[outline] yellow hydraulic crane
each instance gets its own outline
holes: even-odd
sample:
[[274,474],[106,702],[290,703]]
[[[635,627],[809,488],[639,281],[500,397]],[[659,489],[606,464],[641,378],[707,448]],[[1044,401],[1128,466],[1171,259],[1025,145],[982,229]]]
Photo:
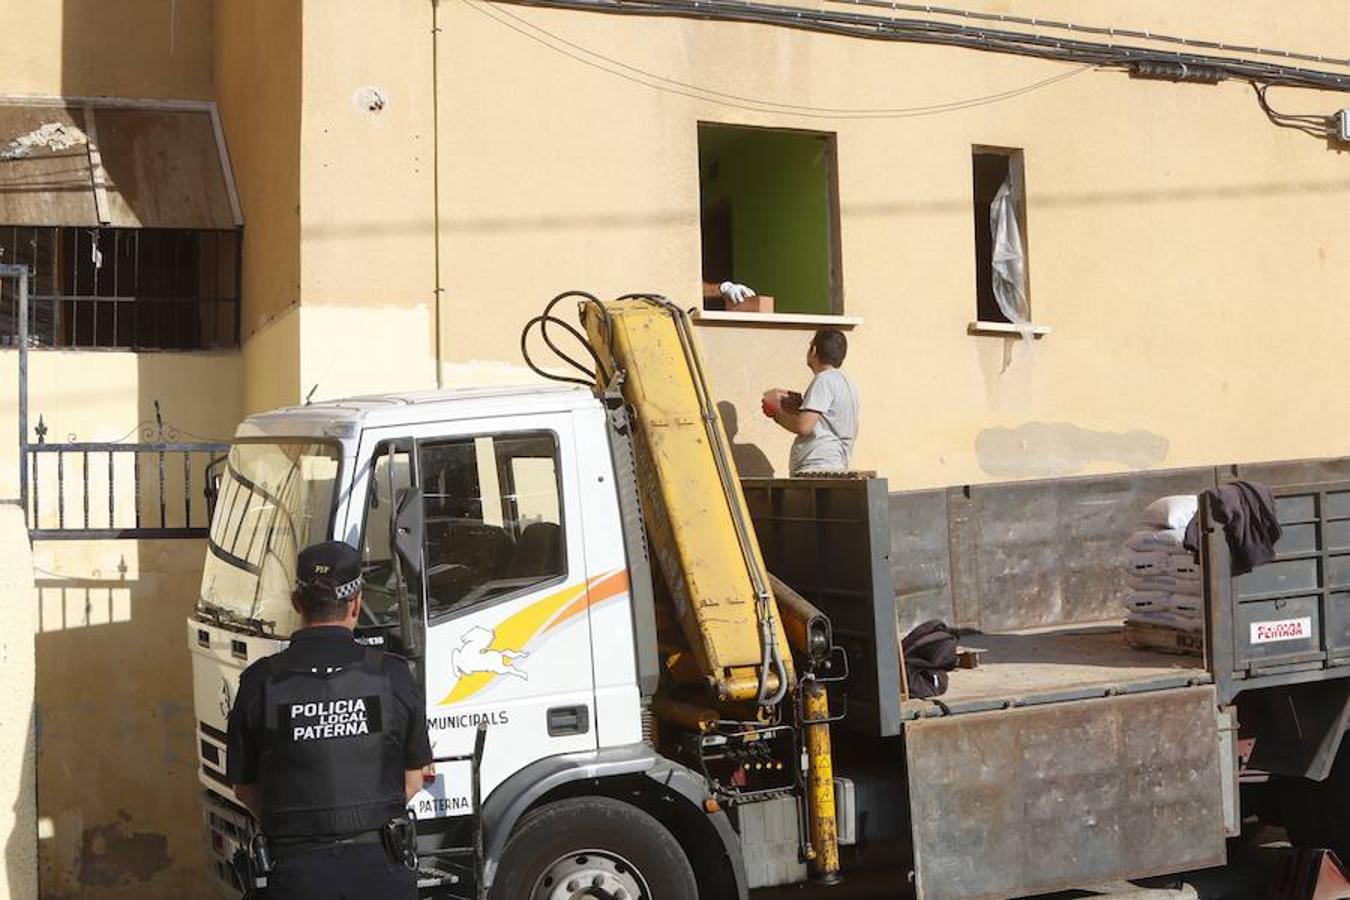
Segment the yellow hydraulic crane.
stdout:
[[[822,685],[809,677],[799,683],[792,650],[806,660],[819,657],[821,613],[767,573],[688,315],[674,304],[655,296],[632,296],[608,302],[587,298],[580,306],[580,316],[596,366],[597,389],[619,389],[630,414],[639,491],[649,543],[683,641],[668,640],[662,650],[671,686],[660,689],[652,707],[661,722],[702,733],[725,719],[790,720],[804,749],[812,862],[818,877],[833,879],[838,871],[828,699]],[[679,690],[701,680],[707,692]],[[790,716],[781,715],[787,697],[795,700]]]

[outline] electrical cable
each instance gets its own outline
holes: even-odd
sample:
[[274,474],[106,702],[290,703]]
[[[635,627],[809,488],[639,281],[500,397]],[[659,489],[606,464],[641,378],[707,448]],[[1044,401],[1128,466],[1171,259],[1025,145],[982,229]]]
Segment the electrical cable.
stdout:
[[1279,65],[1245,58],[1164,51],[1135,46],[1111,44],[943,22],[794,7],[748,0],[493,0],[521,5],[625,15],[657,15],[771,25],[852,37],[933,44],[1126,69],[1143,62],[1168,63],[1213,70],[1217,78],[1272,81],[1313,88],[1350,91],[1350,74]]
[[901,3],[890,0],[826,0],[829,2],[965,18],[982,21],[992,21],[1073,32],[1152,41],[1233,53],[1244,53],[1269,56],[1350,67],[1350,59],[1330,57],[1324,55],[1240,45],[1219,41],[1189,38],[1135,29],[1088,25],[1000,13],[990,13],[924,4]]
[[[1017,88],[995,94],[923,106],[891,108],[809,106],[751,97],[715,90],[659,74],[612,58],[562,37],[504,9],[471,0],[465,0],[466,5],[507,27],[574,60],[644,86],[669,93],[739,109],[760,112],[784,111],[809,118],[911,118],[971,108],[1007,100],[1073,77],[1094,67],[1087,65]],[[554,41],[588,57],[581,58],[550,43]],[[634,79],[605,67],[610,66],[636,74]],[[515,27],[498,17],[509,18],[527,30]],[[667,89],[662,85],[670,85],[684,90]],[[641,79],[650,79],[661,84],[651,84]]]
[[[866,15],[823,17],[810,11],[743,0],[500,0],[491,4],[466,0],[465,5],[519,34],[577,62],[650,89],[741,110],[785,114],[814,119],[894,119],[935,115],[1001,102],[1062,81],[1094,68],[1125,68],[1138,77],[1213,84],[1224,78],[1246,80],[1253,87],[1260,107],[1273,124],[1324,139],[1334,135],[1334,124],[1330,116],[1283,114],[1270,107],[1265,95],[1270,85],[1350,90],[1350,75],[1284,67],[1235,58],[1160,53],[1139,48],[1075,41],[1054,41],[1048,48],[1041,36]],[[1018,88],[993,95],[908,108],[871,108],[810,106],[728,93],[677,79],[617,60],[556,34],[502,8],[508,4],[593,11],[752,21],[857,37],[923,41],[1082,63],[1079,68]],[[1090,33],[1143,37],[1153,40],[1350,65],[1350,61],[1253,47],[1244,47],[1126,29],[1107,28],[878,0],[830,0],[837,2],[1013,22]],[[792,20],[774,20],[743,14],[747,10],[792,13]],[[880,33],[882,24],[918,29],[919,33]],[[865,34],[840,22],[869,22],[873,29]]]
[[1332,116],[1309,114],[1291,114],[1281,113],[1273,109],[1267,100],[1266,93],[1272,85],[1252,81],[1251,85],[1255,93],[1259,105],[1271,122],[1278,126],[1301,131],[1314,137],[1327,138],[1333,135]]

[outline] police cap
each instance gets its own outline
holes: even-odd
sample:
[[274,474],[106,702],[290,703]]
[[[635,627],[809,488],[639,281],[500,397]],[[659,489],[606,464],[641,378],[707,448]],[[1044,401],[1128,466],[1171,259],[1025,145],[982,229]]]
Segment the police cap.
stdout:
[[315,588],[330,588],[338,600],[349,600],[359,591],[361,583],[361,553],[343,541],[327,541],[309,546],[299,553],[297,561],[297,589],[303,592]]

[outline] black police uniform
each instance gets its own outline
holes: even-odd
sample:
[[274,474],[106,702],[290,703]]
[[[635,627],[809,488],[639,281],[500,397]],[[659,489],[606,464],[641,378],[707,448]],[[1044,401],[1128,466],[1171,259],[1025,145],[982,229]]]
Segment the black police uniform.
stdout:
[[[424,704],[405,660],[356,643],[350,631],[335,624],[300,629],[286,651],[253,663],[243,674],[229,721],[227,771],[231,784],[259,784],[262,804],[262,831],[268,838],[273,864],[267,896],[279,900],[412,900],[416,897],[415,874],[388,853],[381,835],[385,823],[404,814],[404,771],[418,769],[432,762]],[[315,569],[334,574],[340,587],[359,583],[360,555],[346,544],[330,543],[306,549],[299,558],[302,588]]]

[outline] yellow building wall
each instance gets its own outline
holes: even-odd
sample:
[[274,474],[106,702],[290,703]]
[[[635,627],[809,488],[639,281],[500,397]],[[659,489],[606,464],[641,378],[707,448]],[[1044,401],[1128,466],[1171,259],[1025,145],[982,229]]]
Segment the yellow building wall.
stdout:
[[[1321,335],[1344,333],[1350,321],[1343,288],[1350,276],[1347,152],[1268,122],[1244,82],[1212,86],[1139,81],[1117,72],[959,49],[857,40],[760,26],[462,3],[441,5],[441,199],[446,363],[465,375],[518,362],[518,327],[558,290],[583,287],[602,296],[647,289],[696,306],[700,286],[696,123],[705,121],[836,132],[844,313],[861,317],[845,367],[861,388],[863,413],[855,466],[880,471],[898,488],[1212,463],[1345,454],[1344,353]],[[976,144],[1024,149],[1032,318],[1054,331],[1033,345],[966,333],[976,314],[970,156]],[[808,328],[712,325],[701,328],[716,392],[737,409],[740,442],[755,446],[782,473],[790,437],[757,413],[766,386],[805,387]],[[1128,16],[1108,4],[1045,3],[1035,13],[1315,51],[1345,45],[1350,24],[1333,3],[1306,8],[1294,23],[1268,3],[1248,3],[1237,16],[1161,3],[1133,5]],[[1065,75],[1073,76],[1008,100],[942,114],[860,119],[749,111],[653,89],[543,46],[565,42],[603,58],[732,95],[825,108],[905,109],[993,95]],[[1328,113],[1350,103],[1350,94],[1276,89],[1281,109]]]
[[214,60],[216,96],[244,219],[241,324],[241,340],[247,362],[245,391],[252,410],[296,401],[300,388],[296,310],[300,301],[301,219],[301,122],[303,5],[300,0],[231,0],[216,5],[214,23]]
[[[30,900],[48,898],[194,896],[204,862],[195,807],[195,755],[187,654],[181,645],[182,619],[191,605],[187,567],[200,571],[201,546],[159,548],[151,557],[156,570],[139,577],[136,560],[144,554],[136,542],[107,543],[102,554],[90,545],[41,544],[33,555],[22,510],[15,504],[0,514],[0,597],[6,610],[0,655],[5,694],[0,701],[0,834],[5,842],[0,900]],[[0,4],[0,31],[8,37],[0,63],[0,92],[10,95],[212,99],[214,4],[211,0],[43,0]],[[149,356],[126,354],[43,352],[32,355],[30,386],[33,420],[42,412],[54,439],[112,440],[135,428],[158,396],[173,424],[201,433],[226,433],[241,410],[238,396],[242,373],[238,354]],[[4,350],[0,355],[0,429],[9,437],[0,444],[0,499],[18,498],[17,354]],[[104,558],[113,551],[132,562],[121,574]],[[104,584],[115,581],[118,599],[111,619]],[[63,604],[61,624],[51,615]]]
[[0,551],[5,555],[0,567],[0,603],[5,604],[5,627],[0,630],[0,670],[6,689],[0,693],[0,840],[3,844],[3,862],[0,868],[0,900],[32,900],[37,897],[38,847],[37,806],[37,735],[34,698],[35,678],[35,641],[37,613],[33,589],[33,570],[23,512],[17,505],[0,505]]
[[304,95],[301,135],[301,324],[299,361],[301,394],[323,399],[362,393],[434,387],[435,221],[432,49],[432,8],[428,0],[391,0],[375,16],[365,0],[312,0],[304,6]]
[[214,0],[30,0],[0,4],[0,32],[7,36],[4,55],[0,55],[0,91],[6,94],[146,98],[210,99],[212,95],[212,55]]
[[[6,561],[0,579],[6,605],[5,678],[14,702],[0,703],[5,801],[0,816],[14,815],[12,831],[6,826],[8,894],[0,877],[0,897],[35,898],[24,877],[39,871],[43,898],[200,897],[205,861],[196,778],[196,743],[189,655],[183,643],[183,621],[194,607],[205,549],[202,541],[37,542],[31,549],[18,507],[13,518],[0,520],[0,553]],[[155,354],[43,351],[30,354],[29,394],[32,426],[42,414],[50,442],[154,439],[147,433],[157,399],[172,436],[187,440],[227,438],[243,414],[243,363],[239,352]],[[0,356],[0,429],[17,434],[17,353],[5,350]],[[18,449],[13,439],[0,443],[0,494],[17,498]],[[81,515],[82,465],[72,456],[66,459],[66,520]],[[55,524],[55,470],[49,462],[40,476],[45,525]],[[97,464],[91,470],[91,518],[97,520],[106,508],[106,482]],[[181,457],[169,457],[170,517],[180,505]],[[155,488],[143,477],[146,520],[157,517]],[[27,722],[38,723],[32,742],[21,741]],[[194,507],[204,504],[199,479],[192,490]],[[35,841],[36,867],[25,847]]]
[[271,320],[262,328],[246,339],[242,345],[245,414],[295,404],[300,398],[300,367],[299,354],[300,308],[297,304]]
[[41,896],[107,900],[205,897],[206,859],[197,773],[197,744],[189,654],[183,642],[183,622],[193,610],[200,585],[204,540],[39,543],[33,550],[37,589],[36,684],[37,712],[41,725],[37,760]]
[[[196,748],[188,654],[182,642],[182,621],[193,607],[204,549],[201,541],[40,542],[30,547],[23,512],[16,504],[0,513],[0,598],[6,610],[0,653],[5,691],[0,703],[0,833],[5,843],[0,900],[141,897],[200,897],[205,860],[195,778]],[[0,60],[0,91],[7,95],[85,96],[213,100],[217,6],[210,0],[43,0],[0,4],[0,30],[9,37]],[[240,353],[155,354],[44,352],[31,354],[29,387],[33,427],[43,415],[52,441],[134,439],[158,398],[168,422],[186,439],[228,436],[242,413],[243,366]],[[17,353],[0,350],[0,430],[9,437],[0,444],[0,500],[18,500]],[[67,460],[67,490],[77,490],[80,480],[73,457]],[[54,513],[54,481],[46,481],[45,511]],[[95,510],[107,490],[96,474]],[[252,167],[250,142],[241,139],[239,148]],[[225,57],[237,62],[237,45]],[[80,508],[68,497],[67,512]]]

